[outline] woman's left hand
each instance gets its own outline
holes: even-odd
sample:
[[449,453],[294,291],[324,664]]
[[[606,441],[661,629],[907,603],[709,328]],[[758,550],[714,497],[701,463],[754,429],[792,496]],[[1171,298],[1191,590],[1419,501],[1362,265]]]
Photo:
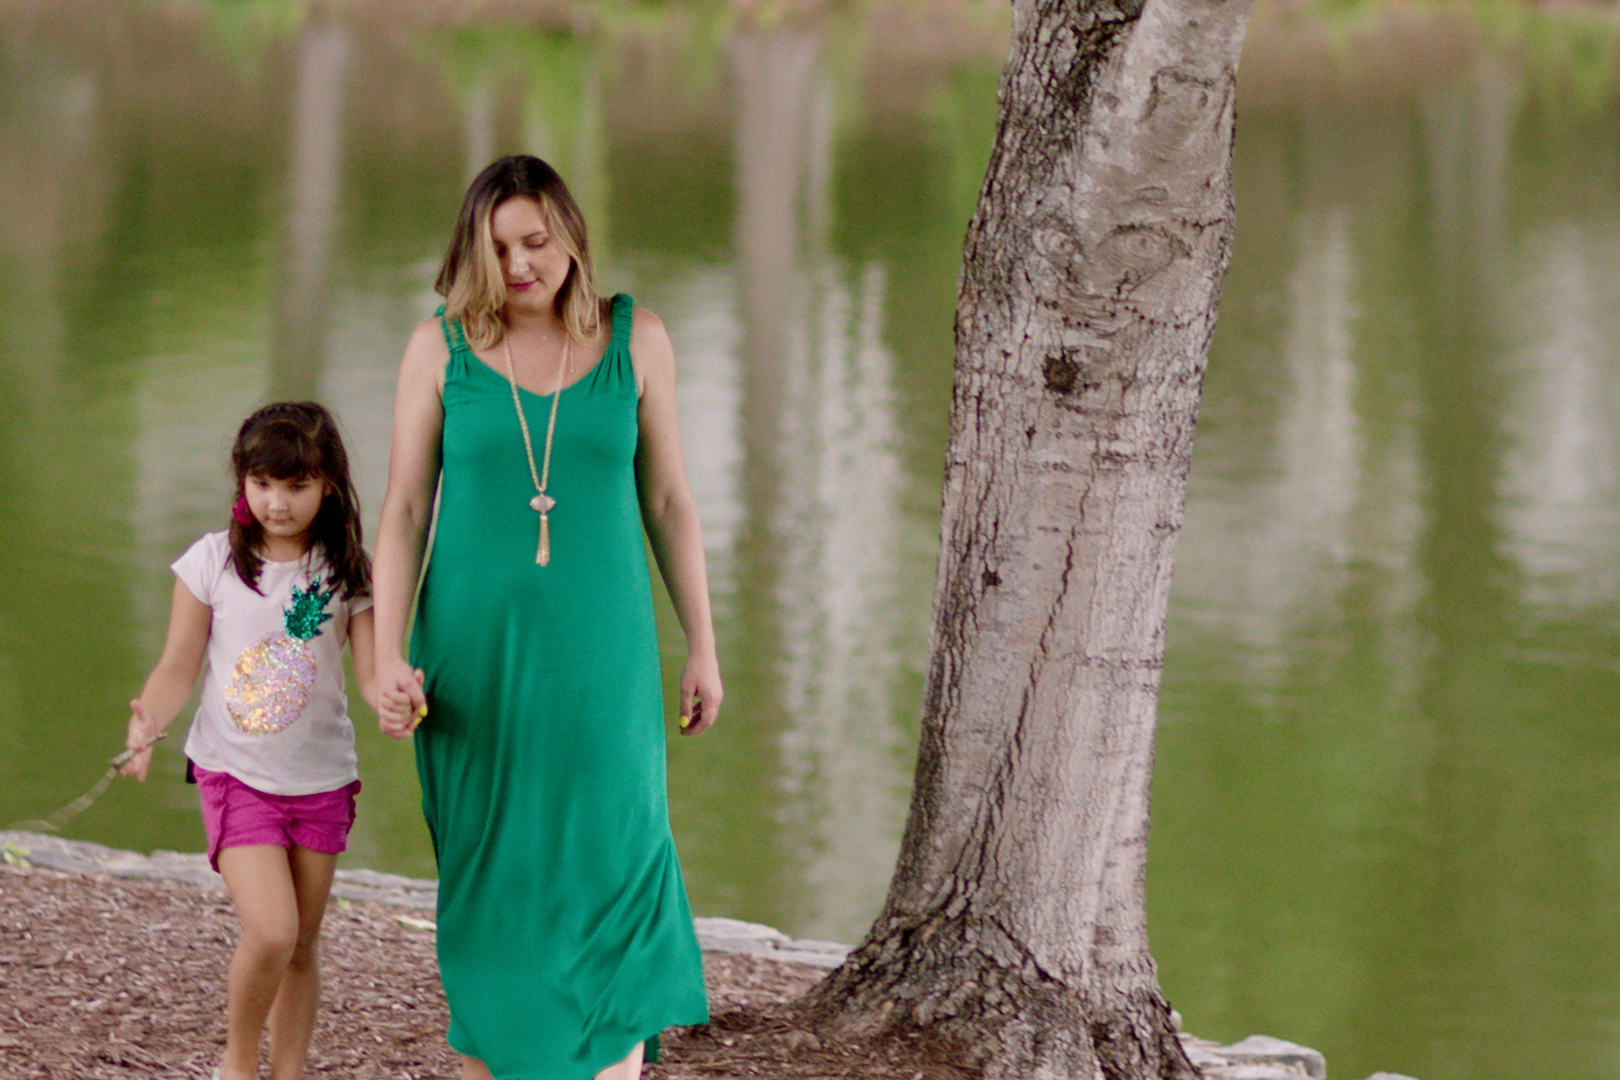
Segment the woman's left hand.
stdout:
[[717,659],[713,655],[705,656],[694,655],[689,657],[682,674],[680,686],[680,720],[681,734],[690,736],[699,734],[714,724],[718,717],[723,694]]
[[630,344],[641,394],[638,416],[637,487],[643,519],[654,554],[686,638],[689,654],[680,682],[680,729],[684,735],[699,735],[717,720],[723,695],[709,598],[703,541],[694,498],[684,470],[676,414],[674,350],[660,320],[645,309],[635,311]]

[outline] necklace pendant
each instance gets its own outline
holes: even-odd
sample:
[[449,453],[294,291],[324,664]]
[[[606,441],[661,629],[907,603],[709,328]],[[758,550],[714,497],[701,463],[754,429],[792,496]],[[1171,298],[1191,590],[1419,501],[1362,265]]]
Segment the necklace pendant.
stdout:
[[538,494],[531,499],[529,504],[532,509],[540,513],[545,514],[555,507],[556,503],[556,499],[544,494]]
[[548,565],[550,560],[550,546],[548,517],[543,511],[540,516],[539,531],[539,538],[536,556],[536,564],[543,567]]

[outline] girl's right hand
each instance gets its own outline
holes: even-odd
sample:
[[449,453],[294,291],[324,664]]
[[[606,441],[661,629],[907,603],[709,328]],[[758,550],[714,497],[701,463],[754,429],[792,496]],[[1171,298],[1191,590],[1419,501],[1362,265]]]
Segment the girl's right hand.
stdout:
[[143,782],[146,778],[153,753],[151,741],[158,733],[149,721],[143,704],[139,698],[130,701],[131,715],[128,723],[126,749],[134,751],[133,755],[120,769],[120,775],[131,777]]
[[376,674],[377,710],[380,731],[397,739],[409,738],[427,712],[427,703],[423,686],[425,675],[421,669],[413,669],[402,659],[381,664]]

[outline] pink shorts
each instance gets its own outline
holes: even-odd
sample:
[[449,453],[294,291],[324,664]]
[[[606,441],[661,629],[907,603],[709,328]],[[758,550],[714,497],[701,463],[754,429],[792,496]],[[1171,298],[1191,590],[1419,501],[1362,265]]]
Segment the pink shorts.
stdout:
[[319,853],[336,854],[346,851],[347,837],[355,818],[355,797],[362,787],[359,779],[334,791],[288,796],[263,793],[245,784],[231,774],[195,767],[194,771],[200,793],[210,865],[218,871],[218,853],[224,848],[257,845],[299,846]]

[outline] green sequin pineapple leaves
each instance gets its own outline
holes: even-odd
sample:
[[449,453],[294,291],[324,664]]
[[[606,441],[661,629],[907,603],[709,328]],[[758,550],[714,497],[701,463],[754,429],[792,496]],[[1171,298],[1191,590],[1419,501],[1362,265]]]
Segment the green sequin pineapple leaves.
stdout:
[[316,678],[316,660],[308,642],[319,634],[323,623],[332,617],[325,609],[338,587],[322,590],[323,578],[315,575],[306,590],[293,586],[292,600],[282,614],[285,631],[265,635],[240,653],[231,682],[224,693],[229,714],[240,730],[253,735],[271,734],[281,731],[298,719],[307,703]]
[[295,585],[292,590],[292,602],[284,613],[284,623],[287,635],[301,642],[308,641],[319,633],[321,624],[331,618],[331,614],[325,611],[327,604],[337,591],[336,586],[324,592],[320,589],[324,579],[316,575],[311,580],[308,590],[301,590]]

